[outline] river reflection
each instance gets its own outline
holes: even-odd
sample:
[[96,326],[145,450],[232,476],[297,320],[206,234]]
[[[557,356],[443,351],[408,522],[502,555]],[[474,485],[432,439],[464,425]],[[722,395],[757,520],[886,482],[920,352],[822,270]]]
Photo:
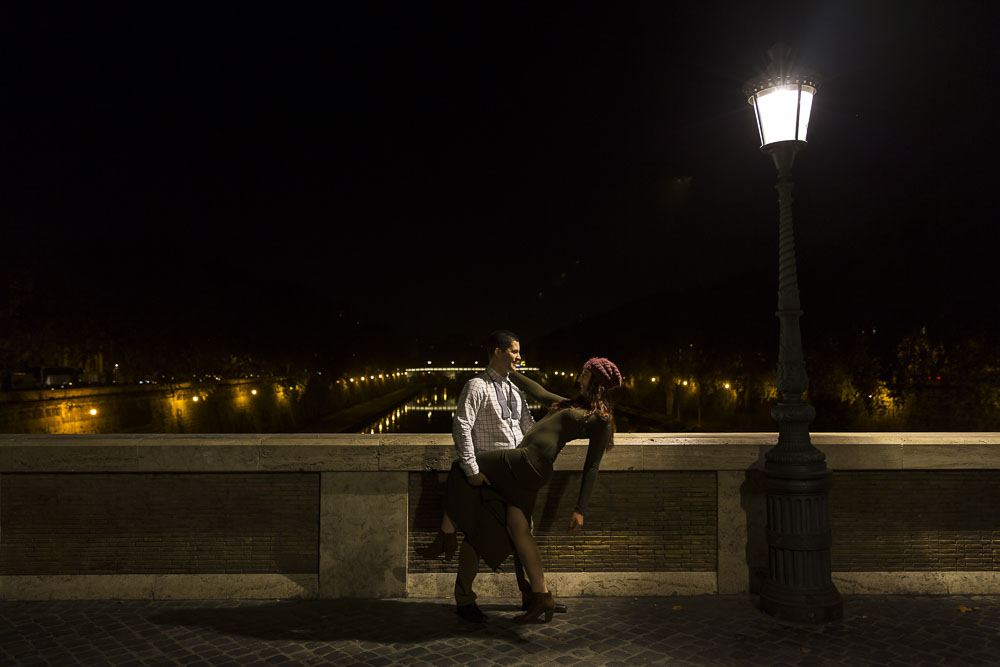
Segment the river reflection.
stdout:
[[[404,404],[396,407],[379,419],[369,424],[359,432],[370,434],[399,432],[404,433],[450,433],[460,391],[453,386],[444,385],[426,388]],[[533,415],[537,420],[543,411],[539,403],[528,403]]]

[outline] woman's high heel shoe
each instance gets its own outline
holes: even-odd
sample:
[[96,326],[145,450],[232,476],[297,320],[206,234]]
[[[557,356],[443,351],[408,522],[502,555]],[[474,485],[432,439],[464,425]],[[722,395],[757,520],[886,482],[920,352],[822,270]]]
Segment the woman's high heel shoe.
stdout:
[[424,549],[417,552],[425,559],[436,559],[444,552],[446,561],[451,561],[457,548],[457,537],[455,532],[449,533],[439,530],[434,540]]
[[525,624],[537,621],[538,617],[544,614],[544,622],[550,622],[556,605],[550,591],[544,593],[532,593],[531,600],[527,612],[521,615],[515,616],[513,620],[520,624]]

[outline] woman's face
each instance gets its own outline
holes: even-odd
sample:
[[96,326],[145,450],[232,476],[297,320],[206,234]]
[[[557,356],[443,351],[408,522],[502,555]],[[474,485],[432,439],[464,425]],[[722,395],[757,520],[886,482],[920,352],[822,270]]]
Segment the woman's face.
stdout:
[[578,376],[578,380],[577,381],[580,387],[581,391],[586,390],[590,382],[591,376],[591,372],[585,366]]

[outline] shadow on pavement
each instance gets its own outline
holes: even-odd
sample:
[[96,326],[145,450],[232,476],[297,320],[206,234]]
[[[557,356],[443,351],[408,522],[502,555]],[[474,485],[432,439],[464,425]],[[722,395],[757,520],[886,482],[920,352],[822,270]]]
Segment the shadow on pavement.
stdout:
[[269,640],[320,641],[362,641],[406,643],[472,635],[480,639],[488,637],[517,644],[530,642],[519,633],[525,629],[511,620],[520,610],[512,603],[483,604],[480,608],[491,617],[489,622],[481,624],[467,622],[457,617],[453,603],[427,602],[411,602],[395,600],[290,600],[262,603],[258,606],[248,606],[245,601],[238,606],[203,607],[162,610],[148,616],[153,624],[209,628],[222,634],[243,636]]

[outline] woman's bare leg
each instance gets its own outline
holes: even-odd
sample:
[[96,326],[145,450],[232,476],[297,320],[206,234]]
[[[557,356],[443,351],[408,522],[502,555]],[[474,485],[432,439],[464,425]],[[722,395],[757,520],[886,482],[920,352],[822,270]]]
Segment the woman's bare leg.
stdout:
[[455,533],[456,527],[454,523],[450,518],[446,512],[442,514],[442,518],[440,530],[445,533]]
[[530,525],[520,509],[508,504],[507,517],[507,527],[527,576],[533,593],[543,593],[547,592],[541,558],[540,551],[530,529]]

